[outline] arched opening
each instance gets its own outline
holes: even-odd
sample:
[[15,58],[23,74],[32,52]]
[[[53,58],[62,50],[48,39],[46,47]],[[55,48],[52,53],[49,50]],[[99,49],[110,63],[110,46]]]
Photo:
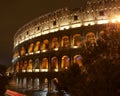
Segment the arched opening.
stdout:
[[34,50],[35,53],[39,53],[40,51],[40,41],[37,41],[35,45]]
[[39,90],[39,78],[35,78],[34,81],[34,88],[35,90]]
[[42,60],[41,69],[42,72],[47,72],[48,70],[48,59],[47,58],[43,58]]
[[82,36],[79,34],[75,34],[73,37],[73,46],[76,47],[80,47],[82,44]]
[[26,88],[27,86],[27,78],[23,78],[23,88]]
[[80,67],[83,66],[82,61],[82,57],[79,55],[75,55],[74,58],[74,63],[79,65]]
[[43,41],[42,50],[43,52],[49,49],[49,43],[48,39],[46,39]]
[[32,89],[32,84],[33,86],[32,81],[33,79],[32,78],[28,78],[28,82],[27,85],[28,89]]
[[19,54],[18,50],[15,50],[14,55],[13,53],[13,58],[15,58],[19,56]]
[[56,57],[52,57],[51,60],[51,71],[58,71],[58,58]]
[[27,61],[25,59],[23,66],[22,72],[26,72],[27,70]]
[[63,56],[62,59],[62,67],[61,65],[62,69],[68,69],[68,68],[70,64],[70,58],[67,56]]
[[27,72],[32,72],[33,62],[33,60],[31,58],[28,63]]
[[21,56],[25,55],[25,49],[22,45],[20,53]]
[[48,79],[46,77],[43,84],[43,90],[47,91],[48,89]]
[[59,79],[55,78],[51,80],[51,88],[52,92],[57,92],[59,90],[57,88],[58,84],[58,80]]
[[64,36],[62,37],[61,46],[67,48],[71,45],[70,44],[69,37],[68,36]]
[[33,54],[33,50],[34,44],[32,43],[30,43],[28,50],[29,55],[30,54]]
[[18,61],[15,65],[15,72],[19,72],[19,63]]
[[89,46],[94,46],[96,43],[96,38],[94,33],[92,32],[88,32],[86,35],[86,45]]
[[52,39],[52,49],[57,50],[58,48],[58,38],[56,37]]
[[100,31],[99,34],[99,40],[102,42],[104,42],[107,37],[104,31]]
[[39,68],[40,64],[39,58],[35,59],[35,60],[33,68],[34,73],[35,72],[39,72]]

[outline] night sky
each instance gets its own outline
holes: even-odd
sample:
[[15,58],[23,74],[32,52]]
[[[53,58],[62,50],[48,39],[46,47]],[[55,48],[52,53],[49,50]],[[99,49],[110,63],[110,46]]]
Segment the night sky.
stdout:
[[65,7],[72,8],[78,8],[82,6],[84,6],[84,4],[86,0],[0,0],[0,64],[11,65],[12,56],[13,48],[13,39],[15,32],[25,24],[30,21],[43,14],[54,11],[54,10]]

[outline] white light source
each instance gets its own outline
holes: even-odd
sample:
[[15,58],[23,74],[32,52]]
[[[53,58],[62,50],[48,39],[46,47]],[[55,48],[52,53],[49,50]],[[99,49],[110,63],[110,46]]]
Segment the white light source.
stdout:
[[33,55],[33,52],[32,52],[30,53],[29,54],[29,55]]
[[34,52],[38,54],[41,52],[39,51]]
[[120,22],[120,18],[115,18],[117,19],[111,19],[112,24],[113,23]]
[[22,72],[26,72],[27,71],[23,69]]
[[30,69],[28,69],[27,72],[32,72],[32,70]]
[[40,69],[41,72],[48,72],[48,69]]
[[55,72],[58,72],[58,69],[54,69]]
[[73,46],[73,48],[78,48],[78,46]]
[[105,24],[109,22],[109,20],[98,20],[97,24]]
[[58,51],[58,48],[54,48],[53,50]]
[[42,52],[46,52],[48,50],[42,50]]
[[35,69],[35,72],[39,72],[39,69]]
[[82,25],[79,23],[75,24],[72,24],[71,27],[74,28],[80,27]]

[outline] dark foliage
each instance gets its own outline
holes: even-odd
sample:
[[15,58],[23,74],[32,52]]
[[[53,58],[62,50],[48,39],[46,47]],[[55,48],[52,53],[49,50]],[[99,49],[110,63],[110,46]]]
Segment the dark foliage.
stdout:
[[7,87],[9,80],[12,78],[7,76],[6,77],[5,71],[6,73],[6,66],[2,65],[0,65],[0,96],[4,96],[4,94],[6,90],[6,85]]
[[[106,33],[104,33],[104,40],[98,39],[97,42],[97,46],[82,47],[82,51],[83,50],[81,54],[83,58],[83,66],[81,67],[76,64],[72,64],[69,69],[62,72],[61,73],[59,77],[59,84],[57,84],[59,92],[61,92],[61,90],[65,90],[67,92],[71,94],[71,96],[120,96],[120,35],[118,31],[113,30],[109,35],[106,31]],[[85,69],[85,71],[82,70]],[[61,94],[60,96],[62,96]]]

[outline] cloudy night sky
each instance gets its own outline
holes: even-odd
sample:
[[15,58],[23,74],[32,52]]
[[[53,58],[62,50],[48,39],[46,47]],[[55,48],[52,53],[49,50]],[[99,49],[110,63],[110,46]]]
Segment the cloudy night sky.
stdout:
[[71,8],[78,8],[85,5],[86,0],[1,0],[0,3],[0,64],[11,65],[12,56],[13,48],[13,39],[15,32],[25,24],[30,21],[46,13],[51,12],[57,9],[66,7]]

